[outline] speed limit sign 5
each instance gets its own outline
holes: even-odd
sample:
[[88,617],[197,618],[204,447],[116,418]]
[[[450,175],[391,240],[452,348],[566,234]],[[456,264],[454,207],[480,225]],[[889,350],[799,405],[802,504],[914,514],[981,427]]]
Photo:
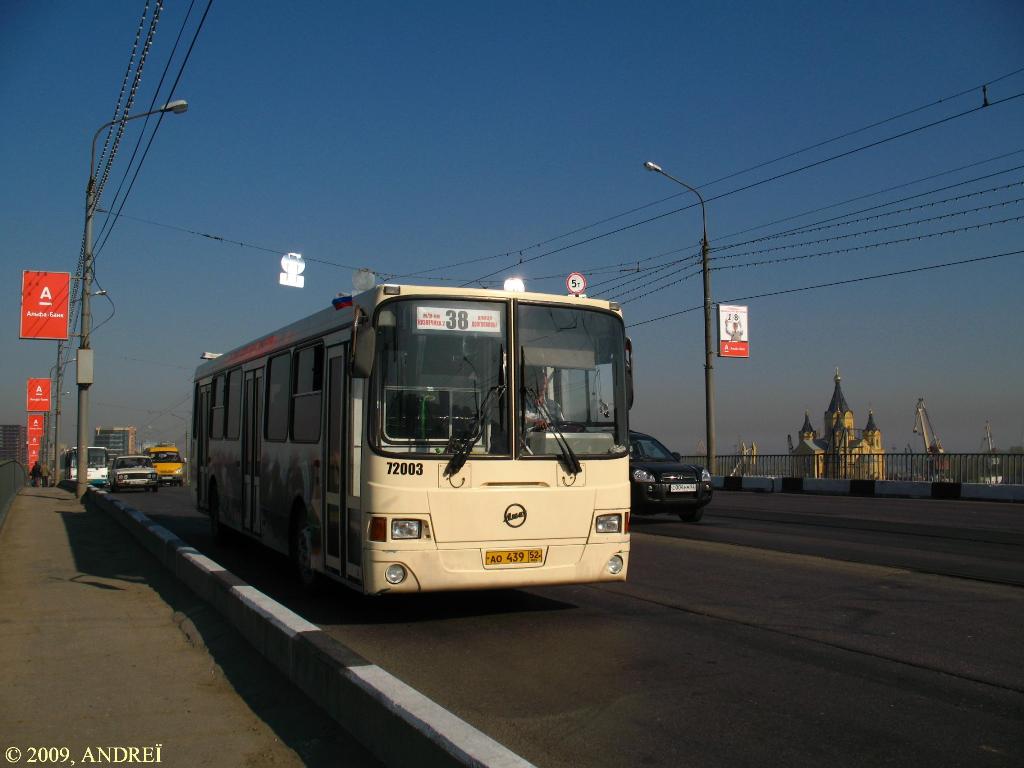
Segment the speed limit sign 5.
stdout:
[[579,295],[583,293],[587,286],[587,281],[583,274],[577,272],[573,272],[568,275],[566,279],[566,286],[569,293],[573,295]]

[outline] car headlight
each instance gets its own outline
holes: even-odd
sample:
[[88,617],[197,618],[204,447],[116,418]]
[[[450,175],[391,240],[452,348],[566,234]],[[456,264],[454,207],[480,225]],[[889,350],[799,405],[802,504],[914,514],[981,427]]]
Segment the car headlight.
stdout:
[[391,536],[392,540],[405,539],[419,539],[421,536],[422,525],[420,520],[399,519],[394,519],[391,523]]
[[705,482],[710,482],[712,478],[710,473],[706,468],[702,470],[701,479]]
[[619,514],[605,514],[596,517],[595,529],[597,533],[617,533],[621,531],[622,525],[622,516]]
[[640,482],[655,482],[656,480],[653,475],[645,470],[639,468],[633,469],[632,476],[633,480]]

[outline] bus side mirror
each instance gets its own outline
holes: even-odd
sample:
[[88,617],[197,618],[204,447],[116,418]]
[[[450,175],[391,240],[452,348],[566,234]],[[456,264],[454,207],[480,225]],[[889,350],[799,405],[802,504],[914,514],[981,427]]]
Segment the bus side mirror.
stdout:
[[626,388],[627,405],[630,410],[633,406],[634,398],[633,363],[633,353],[631,341],[627,336],[625,346],[625,352]]
[[356,316],[356,321],[353,327],[351,373],[354,378],[368,378],[371,372],[375,349],[375,334],[367,316],[361,309],[357,309]]

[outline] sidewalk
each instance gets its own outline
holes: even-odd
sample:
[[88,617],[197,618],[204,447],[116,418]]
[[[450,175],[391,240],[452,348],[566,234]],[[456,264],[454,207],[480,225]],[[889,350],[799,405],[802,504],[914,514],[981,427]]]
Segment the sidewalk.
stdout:
[[[31,748],[67,746],[76,765],[95,757],[95,764],[134,765],[149,762],[172,766],[210,766],[377,765],[373,758],[255,651],[207,605],[174,578],[120,526],[101,511],[86,511],[69,492],[58,488],[24,488],[15,499],[0,532],[0,749],[5,751],[6,763],[29,762]],[[101,759],[97,748],[138,748],[137,760],[125,760],[126,751]],[[12,760],[11,747],[21,750],[19,761]]]

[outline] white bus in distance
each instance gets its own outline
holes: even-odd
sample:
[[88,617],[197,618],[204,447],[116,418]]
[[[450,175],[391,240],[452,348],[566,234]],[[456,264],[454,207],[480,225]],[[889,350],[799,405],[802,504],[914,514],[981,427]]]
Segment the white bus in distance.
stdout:
[[[87,484],[99,487],[108,487],[108,466],[111,459],[108,449],[104,447],[94,446],[88,446]],[[62,455],[62,472],[64,480],[77,482],[77,448],[71,448],[64,451]]]
[[291,557],[300,578],[307,586],[323,575],[366,594],[509,587],[625,580],[629,557],[628,407],[633,396],[629,352],[619,305],[609,301],[523,292],[382,285],[205,362],[196,370],[193,421],[194,490],[197,507],[207,513],[214,536],[235,530]]

